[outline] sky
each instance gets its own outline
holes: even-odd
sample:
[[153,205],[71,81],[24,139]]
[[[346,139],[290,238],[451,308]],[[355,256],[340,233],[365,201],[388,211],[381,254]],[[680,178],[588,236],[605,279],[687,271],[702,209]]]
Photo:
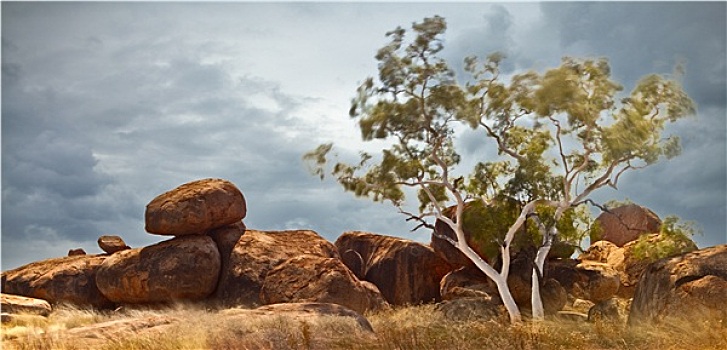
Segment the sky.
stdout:
[[[687,67],[682,83],[699,108],[696,116],[668,128],[682,139],[682,156],[623,176],[618,190],[604,189],[594,197],[599,201],[628,199],[652,209],[662,217],[672,214],[697,222],[704,232],[694,238],[700,247],[727,243],[726,212],[727,163],[726,94],[726,2],[671,2],[457,3],[21,3],[2,2],[2,194],[1,269],[5,270],[38,260],[66,255],[70,248],[84,248],[89,254],[100,253],[96,240],[101,234],[119,235],[133,248],[169,239],[144,232],[144,206],[156,196],[186,182],[209,177],[229,179],[241,189],[247,202],[246,226],[263,230],[312,229],[333,242],[343,231],[362,230],[429,242],[429,231],[408,232],[413,226],[389,204],[353,197],[331,179],[322,181],[310,174],[300,156],[324,142],[334,142],[342,158],[363,149],[374,151],[382,145],[362,142],[355,121],[347,117],[351,99],[359,83],[376,73],[375,51],[387,43],[385,32],[438,14],[448,20],[444,55],[456,69],[465,57],[500,51],[508,55],[502,69],[509,74],[558,66],[562,57],[607,57],[614,77],[628,91],[644,74],[671,74],[678,63]],[[480,136],[468,133],[456,141],[464,147],[463,157],[482,157]]]

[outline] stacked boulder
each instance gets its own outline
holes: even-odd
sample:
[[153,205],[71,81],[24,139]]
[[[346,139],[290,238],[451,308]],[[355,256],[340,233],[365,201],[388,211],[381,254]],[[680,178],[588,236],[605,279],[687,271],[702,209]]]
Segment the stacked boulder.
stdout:
[[302,302],[335,303],[361,313],[388,306],[375,284],[358,279],[341,260],[336,247],[311,230],[271,231],[248,230],[242,221],[247,215],[246,202],[240,190],[231,182],[221,179],[204,179],[184,184],[156,197],[146,206],[145,227],[148,233],[173,237],[149,246],[130,249],[119,236],[105,235],[98,239],[99,247],[106,253],[97,255],[77,255],[33,263],[2,273],[2,289],[4,293],[44,299],[51,304],[67,303],[98,308],[108,308],[121,304],[150,304],[180,301],[204,301],[219,306],[257,306],[263,304]]
[[[216,288],[221,266],[220,253],[213,239],[206,232],[241,221],[246,216],[246,204],[242,193],[230,181],[219,179],[204,179],[185,184],[156,197],[147,205],[145,216],[146,231],[153,234],[170,235],[174,238],[146,247],[122,250],[106,259],[97,272],[96,283],[101,293],[114,303],[155,303],[179,300],[201,300],[212,294]],[[114,239],[99,239],[99,244],[109,242]]]

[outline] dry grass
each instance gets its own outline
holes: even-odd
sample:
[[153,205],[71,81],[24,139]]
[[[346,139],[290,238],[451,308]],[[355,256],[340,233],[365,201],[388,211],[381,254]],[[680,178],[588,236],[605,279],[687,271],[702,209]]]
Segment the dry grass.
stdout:
[[[351,318],[323,317],[313,321],[305,321],[284,317],[228,317],[216,312],[194,307],[173,307],[161,310],[144,309],[130,310],[114,313],[103,313],[67,308],[56,310],[47,319],[24,324],[19,322],[2,325],[3,349],[52,349],[65,350],[90,348],[108,350],[233,349],[344,349],[348,350],[471,349],[727,349],[727,325],[719,323],[673,323],[666,327],[656,328],[628,328],[622,324],[596,323],[580,323],[550,320],[539,323],[528,323],[512,326],[506,322],[482,321],[451,322],[447,320],[430,305],[398,309],[367,315],[376,332],[375,336],[362,330]],[[70,338],[64,337],[70,330],[104,321],[155,317],[170,317],[179,321],[157,327],[124,333],[112,337]]]

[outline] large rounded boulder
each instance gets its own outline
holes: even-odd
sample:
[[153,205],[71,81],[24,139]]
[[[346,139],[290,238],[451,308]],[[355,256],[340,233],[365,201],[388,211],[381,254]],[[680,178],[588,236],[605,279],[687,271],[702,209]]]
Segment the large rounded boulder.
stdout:
[[[270,271],[286,260],[303,255],[312,255],[325,258],[340,258],[335,246],[313,231],[307,230],[273,231],[260,231],[247,229],[239,238],[229,252],[227,265],[228,267],[221,272],[218,287],[213,297],[214,301],[224,306],[235,306],[239,305],[252,306],[261,304],[260,293],[266,277]],[[227,234],[234,238],[236,234],[235,229],[231,228]],[[228,247],[231,240],[228,235],[227,242]]]
[[375,284],[389,303],[395,305],[419,304],[441,300],[440,289],[440,282],[443,276],[452,270],[451,266],[428,246],[413,241],[365,232],[352,231],[344,233],[336,240],[335,245],[344,257],[356,257],[356,259],[344,259],[344,262],[356,261],[356,265],[349,267],[358,272],[365,280]]
[[674,257],[661,259],[649,265],[642,275],[635,292],[629,315],[629,325],[637,325],[647,323],[658,323],[668,319],[690,320],[700,322],[711,320],[723,322],[727,320],[727,265],[727,245],[721,245],[687,253]]
[[52,304],[58,304],[65,303],[80,306],[89,306],[99,308],[112,307],[113,303],[100,292],[96,284],[97,271],[107,257],[95,255],[78,255],[66,257],[50,259],[34,262],[2,273],[2,292],[17,295],[45,300]]
[[342,305],[360,313],[378,310],[385,306],[386,302],[376,287],[367,282],[360,281],[339,259],[308,255],[302,255],[285,261],[270,271],[265,278],[260,297],[263,304],[271,304],[295,302],[309,302],[330,303]]
[[184,184],[156,197],[146,206],[145,219],[146,231],[153,234],[178,236],[194,234],[202,234],[209,230],[229,225],[242,220],[246,215],[246,202],[240,190],[229,181],[221,179],[203,179]]
[[596,222],[600,228],[600,231],[593,231],[590,238],[592,242],[603,240],[611,242],[620,247],[639,238],[642,234],[655,233],[660,231],[661,225],[661,220],[656,214],[647,208],[634,204],[630,204],[621,206],[602,213],[596,220]]
[[209,236],[196,236],[179,237],[145,247],[120,251],[112,255],[101,264],[96,277],[96,282],[100,291],[109,299],[118,303],[162,303],[180,300],[197,300],[205,298],[215,290],[220,272],[221,259],[217,246]]

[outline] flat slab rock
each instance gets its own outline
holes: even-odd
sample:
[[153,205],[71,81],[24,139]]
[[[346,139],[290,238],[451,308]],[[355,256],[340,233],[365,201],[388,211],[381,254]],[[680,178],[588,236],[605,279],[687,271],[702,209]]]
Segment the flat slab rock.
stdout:
[[52,311],[51,305],[47,301],[40,299],[2,293],[0,293],[0,300],[1,304],[0,307],[3,313],[14,314],[30,314],[46,316]]
[[160,195],[155,198],[146,206],[145,219],[145,225],[146,231],[153,234],[178,236],[196,234],[203,234],[209,230],[233,224],[243,219],[246,215],[246,202],[240,190],[229,181],[221,179],[203,179],[184,184]]

